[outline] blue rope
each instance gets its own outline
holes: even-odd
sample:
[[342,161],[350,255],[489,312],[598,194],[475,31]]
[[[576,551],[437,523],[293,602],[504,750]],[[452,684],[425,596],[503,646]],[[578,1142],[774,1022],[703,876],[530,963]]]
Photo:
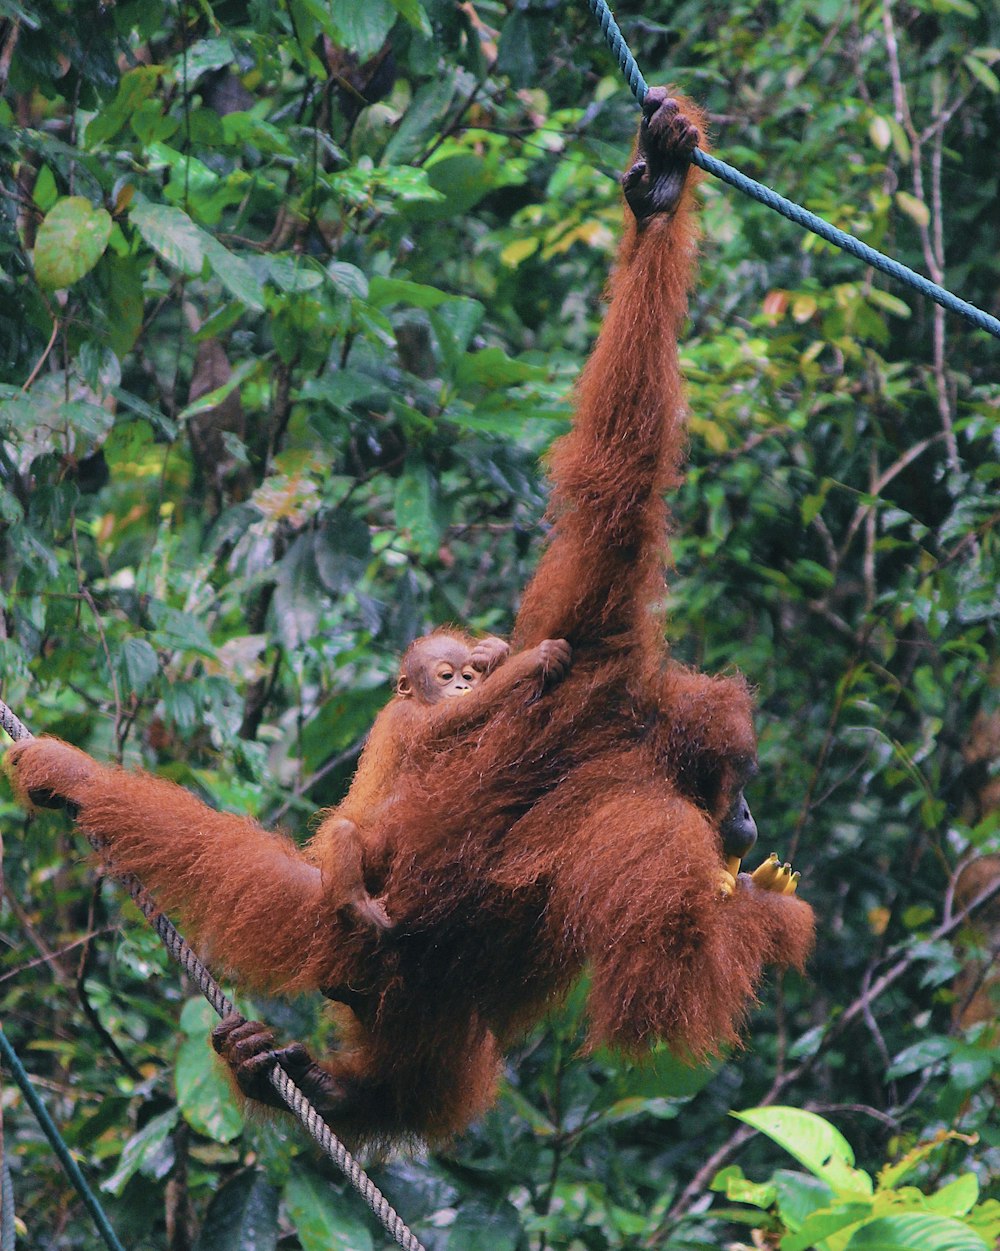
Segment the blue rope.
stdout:
[[[696,148],[692,156],[693,163],[767,206],[788,219],[912,288],[994,336],[1000,339],[1000,320],[962,299],[908,267],[882,253],[731,166]],[[633,94],[641,106],[649,88],[605,0],[588,0],[590,9],[598,19],[602,31]]]
[[5,1032],[0,1027],[0,1052],[66,1173],[93,1219],[109,1251],[124,1251],[99,1202],[91,1189],[48,1112],[31,1083],[29,1076],[6,1036]]
[[8,1154],[4,1150],[2,1166],[0,1170],[0,1251],[15,1251],[15,1206],[13,1188]]

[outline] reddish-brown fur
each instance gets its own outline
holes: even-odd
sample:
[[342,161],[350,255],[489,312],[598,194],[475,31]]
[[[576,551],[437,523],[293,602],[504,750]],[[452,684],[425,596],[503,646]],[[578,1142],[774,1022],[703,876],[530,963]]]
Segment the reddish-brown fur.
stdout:
[[[659,1037],[698,1057],[734,1042],[765,964],[802,964],[812,938],[812,911],[799,899],[760,891],[742,876],[731,898],[720,895],[720,823],[755,756],[751,701],[742,679],[703,676],[668,661],[661,623],[667,517],[661,492],[678,482],[684,408],[675,349],[697,245],[690,176],[677,212],[627,226],[605,326],[579,386],[576,422],[552,455],[554,531],[517,617],[512,658],[489,680],[490,699],[463,710],[463,723],[412,741],[391,799],[365,821],[393,851],[386,869],[384,902],[398,929],[381,944],[328,905],[336,885],[287,838],[266,833],[252,821],[216,813],[164,780],[107,768],[51,739],[16,748],[14,773],[20,790],[50,790],[78,804],[80,824],[109,841],[113,866],[137,875],[207,949],[215,966],[267,991],[349,990],[353,1007],[346,1043],[323,1066],[352,1091],[350,1108],[327,1119],[353,1139],[384,1141],[448,1135],[481,1113],[493,1098],[502,1050],[589,966],[591,1040],[636,1050]],[[532,646],[561,637],[573,645],[573,666],[564,681],[544,693],[519,668]]]
[[[493,636],[478,641],[462,630],[443,628],[411,643],[400,663],[395,695],[379,713],[368,736],[348,792],[340,804],[324,813],[318,829],[306,848],[307,857],[322,870],[331,905],[335,906],[337,893],[360,921],[384,926],[387,920],[370,898],[365,884],[380,892],[391,850],[385,841],[378,817],[383,805],[389,802],[417,744],[436,742],[483,718],[483,709],[502,699],[509,686],[489,679],[506,660],[509,646]],[[565,644],[547,639],[520,657],[514,676],[516,683],[537,678],[539,692],[546,681],[562,677]],[[435,679],[434,670],[445,655],[469,678],[461,683],[470,689],[459,698],[447,696]]]

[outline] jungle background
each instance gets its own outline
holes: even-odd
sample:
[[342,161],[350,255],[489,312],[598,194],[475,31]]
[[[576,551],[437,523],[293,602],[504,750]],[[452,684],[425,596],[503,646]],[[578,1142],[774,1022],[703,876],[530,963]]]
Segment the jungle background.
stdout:
[[[538,459],[569,420],[572,383],[595,335],[621,218],[616,176],[626,163],[638,113],[586,5],[565,0],[86,0],[1,0],[0,18],[0,670],[3,698],[32,728],[177,780],[211,802],[305,834],[316,808],[338,801],[406,643],[443,620],[503,634],[538,555],[547,492]],[[749,797],[762,832],[757,850],[793,859],[819,921],[809,976],[771,979],[741,1052],[692,1070],[662,1050],[644,1066],[583,1054],[579,992],[512,1056],[500,1105],[446,1151],[376,1163],[376,1178],[431,1251],[713,1247],[989,1248],[1000,1234],[999,1058],[989,972],[1000,929],[996,901],[961,914],[998,865],[975,858],[998,852],[1000,344],[711,179],[704,185],[705,252],[682,351],[691,408],[690,473],[676,497],[669,630],[675,656],[714,671],[737,665],[758,688],[761,773]],[[4,787],[0,986],[1,1021],[127,1246],[166,1250],[376,1248],[385,1235],[290,1120],[243,1118],[205,1043],[211,1015],[114,883],[100,880],[65,817],[25,818]],[[984,0],[628,3],[617,14],[648,81],[670,81],[708,107],[719,155],[996,314],[1000,312],[1000,9]],[[3,1074],[3,1141],[23,1246],[81,1251],[101,1244],[8,1073]],[[288,1036],[321,1044],[325,1025],[315,1002],[247,1004]],[[819,1114],[763,1117],[769,1136],[728,1115],[764,1104]]]

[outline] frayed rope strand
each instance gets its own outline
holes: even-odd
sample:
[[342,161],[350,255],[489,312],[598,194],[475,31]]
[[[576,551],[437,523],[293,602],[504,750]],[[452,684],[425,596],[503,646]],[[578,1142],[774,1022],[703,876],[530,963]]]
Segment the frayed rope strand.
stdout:
[[[1000,320],[959,297],[910,268],[875,249],[731,166],[696,148],[691,158],[693,163],[802,227],[929,298],[977,327],[1000,339]],[[588,0],[589,7],[598,20],[600,27],[637,102],[642,105],[649,88],[605,0]]]
[[[426,1251],[423,1246],[343,1143],[337,1137],[286,1072],[277,1065],[270,1072],[270,1081],[286,1105],[328,1156],[342,1171],[395,1242],[406,1251]],[[195,983],[220,1017],[232,1014],[236,1007],[174,926],[160,911],[141,883],[133,875],[117,875],[119,880],[137,906],[156,931],[168,952]],[[0,700],[0,725],[15,742],[33,737],[26,725]],[[97,1205],[80,1173],[79,1179],[85,1189],[81,1190],[74,1175],[69,1176],[98,1221],[91,1204]],[[53,1123],[52,1130],[62,1147],[61,1152],[50,1134],[50,1140],[66,1168],[65,1155],[79,1174]],[[123,1251],[109,1227],[111,1241],[106,1240],[111,1251]],[[88,835],[94,849],[103,856],[105,850],[99,840]],[[7,1043],[0,1033],[0,1045]]]

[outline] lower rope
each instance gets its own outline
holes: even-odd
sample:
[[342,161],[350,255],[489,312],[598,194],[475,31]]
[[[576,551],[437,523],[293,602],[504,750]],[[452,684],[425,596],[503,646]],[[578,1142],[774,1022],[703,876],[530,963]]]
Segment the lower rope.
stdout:
[[[109,1251],[124,1251],[101,1206],[46,1108],[32,1085],[30,1078],[4,1032],[0,1028],[0,1054],[36,1118],[65,1172],[94,1221]],[[11,1195],[10,1210],[12,1231],[13,1200]],[[8,1226],[5,1211],[4,1227]]]
[[[995,337],[1000,338],[1000,320],[959,297],[898,261],[880,252],[733,167],[698,148],[692,154],[693,163],[804,228],[908,286]],[[632,53],[605,0],[588,0],[590,9],[597,18],[601,29],[636,100],[641,106],[649,89]]]
[[[342,1171],[395,1242],[406,1251],[425,1251],[424,1247],[342,1142],[335,1135],[304,1094],[283,1069],[276,1065],[270,1073],[270,1081],[286,1105],[328,1156]],[[190,947],[176,928],[158,908],[141,883],[133,875],[117,875],[119,880],[137,906],[156,931],[168,952],[195,983],[220,1017],[235,1013],[235,1007],[204,964]],[[0,725],[16,742],[33,737],[25,724],[0,700]],[[105,850],[99,839],[87,835],[98,855],[104,855]],[[112,1251],[123,1251],[116,1241],[108,1244]],[[79,1174],[79,1169],[69,1156],[70,1162]]]
[[0,1169],[0,1251],[15,1251],[15,1204],[12,1179],[8,1155],[4,1151],[2,1165]]

